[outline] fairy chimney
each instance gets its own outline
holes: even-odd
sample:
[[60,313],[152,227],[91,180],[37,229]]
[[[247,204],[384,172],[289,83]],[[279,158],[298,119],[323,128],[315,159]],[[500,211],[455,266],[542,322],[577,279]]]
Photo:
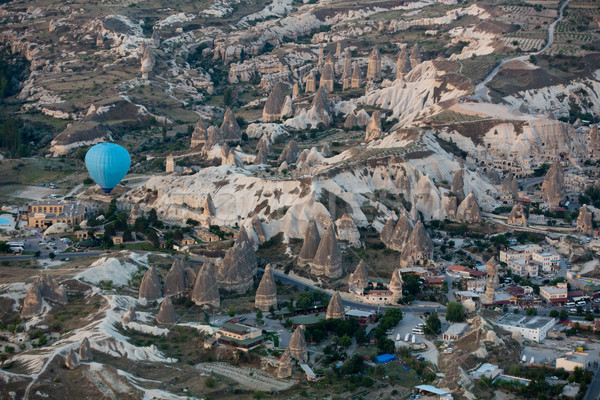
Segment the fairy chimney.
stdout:
[[566,197],[565,193],[564,176],[559,160],[556,160],[548,170],[542,183],[543,199],[549,204],[551,208],[556,208],[563,202]]
[[362,76],[360,68],[357,63],[354,63],[352,69],[351,84],[351,88],[354,89],[358,89],[362,87]]
[[403,280],[401,270],[397,267],[392,274],[391,281],[390,279],[389,289],[392,293],[392,297],[395,303],[399,300],[403,298]]
[[302,363],[306,363],[308,360],[308,355],[307,346],[304,334],[305,329],[303,325],[299,325],[296,329],[292,335],[289,345],[289,349],[292,356],[297,360]]
[[316,75],[314,70],[311,70],[306,77],[305,88],[305,93],[312,93],[316,91],[316,85],[317,87],[316,79]]
[[170,297],[166,297],[161,304],[159,311],[156,318],[156,322],[160,324],[176,324],[176,317],[173,304]]
[[197,274],[194,288],[191,295],[191,299],[195,304],[200,306],[207,305],[218,307],[220,306],[220,298],[217,281],[215,276],[214,267],[211,263],[204,263]]
[[135,311],[133,306],[130,306],[121,318],[121,323],[124,325],[130,324],[129,323],[137,320],[137,315]]
[[334,79],[333,68],[330,64],[326,63],[323,69],[320,80],[320,87],[322,87],[327,93],[331,93],[333,91],[334,87]]
[[396,73],[395,77],[397,80],[402,79],[411,71],[411,64],[407,50],[404,47],[400,52],[397,59],[396,66]]
[[171,268],[165,278],[164,283],[164,292],[165,296],[170,296],[179,294],[183,292],[189,288],[193,283],[189,281],[188,277],[185,271],[185,266],[182,260],[176,259],[173,263]]
[[166,159],[166,167],[165,169],[166,173],[171,173],[175,172],[175,163],[172,155],[168,155]]
[[474,223],[480,223],[481,219],[480,210],[473,192],[470,192],[469,194],[459,205],[456,212],[456,218],[459,222]]
[[419,46],[416,42],[411,50],[410,58],[411,68],[413,69],[417,66],[422,62],[422,58]]
[[315,219],[311,219],[305,231],[303,245],[300,251],[298,258],[301,263],[307,263],[311,262],[314,258],[318,249],[321,238],[317,226]]
[[205,123],[201,117],[196,124],[193,132],[192,133],[190,145],[191,148],[202,146],[206,143],[207,139],[207,129]]
[[366,264],[361,260],[358,264],[354,272],[350,274],[349,279],[349,285],[350,291],[355,292],[362,293],[364,289],[368,286],[369,280]]
[[225,113],[223,122],[220,128],[221,133],[225,142],[231,143],[232,142],[237,142],[241,141],[241,130],[233,113],[228,107]]
[[366,79],[370,81],[377,81],[381,79],[381,57],[378,48],[374,47],[369,57],[368,64],[367,75]]
[[279,366],[277,372],[277,378],[282,379],[290,377],[292,375],[291,354],[289,347],[284,351],[279,361]]
[[345,90],[349,89],[351,87],[352,73],[352,67],[351,54],[349,49],[346,49],[344,53],[344,61],[342,73],[342,89]]
[[327,308],[326,315],[326,319],[345,319],[345,311],[342,299],[339,292],[336,291],[330,300]]
[[405,247],[401,255],[402,260],[409,264],[425,264],[433,257],[433,244],[426,231],[423,223],[419,220],[415,225],[409,237]]
[[583,205],[579,210],[579,214],[577,220],[577,230],[587,235],[591,235],[593,232],[592,216],[592,212],[589,210],[587,205]]
[[336,238],[334,225],[330,222],[322,237],[318,248],[314,258],[311,263],[311,273],[318,276],[324,276],[331,279],[338,279],[342,274],[342,261],[340,249]]
[[158,299],[162,297],[162,291],[160,282],[158,276],[157,270],[152,266],[147,270],[142,279],[140,283],[139,290],[139,298],[148,301],[153,301]]
[[91,361],[93,360],[93,356],[91,350],[91,346],[88,338],[86,336],[82,342],[79,348],[79,359],[82,361]]
[[277,304],[276,286],[271,264],[267,264],[255,295],[255,307],[263,311],[268,311],[272,307],[276,308]]
[[79,367],[80,366],[80,362],[78,357],[76,353],[71,349],[70,349],[67,356],[65,360],[65,366],[69,369],[73,370]]
[[381,124],[381,113],[379,110],[375,110],[372,115],[366,129],[365,141],[367,142],[383,136]]
[[522,204],[518,201],[512,208],[507,220],[507,223],[511,225],[522,226],[527,226],[527,218]]
[[282,116],[281,110],[284,103],[284,97],[283,93],[282,84],[278,82],[274,85],[272,90],[268,97],[263,109],[263,121],[264,123],[279,121]]

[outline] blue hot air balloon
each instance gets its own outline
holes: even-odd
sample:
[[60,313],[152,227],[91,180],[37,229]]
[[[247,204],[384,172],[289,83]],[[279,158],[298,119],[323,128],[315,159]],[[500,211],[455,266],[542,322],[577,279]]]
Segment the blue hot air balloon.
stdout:
[[129,169],[131,160],[128,151],[122,146],[112,143],[100,143],[89,149],[85,157],[85,163],[89,173],[92,178],[102,189],[108,195],[112,190],[123,178],[127,173]]

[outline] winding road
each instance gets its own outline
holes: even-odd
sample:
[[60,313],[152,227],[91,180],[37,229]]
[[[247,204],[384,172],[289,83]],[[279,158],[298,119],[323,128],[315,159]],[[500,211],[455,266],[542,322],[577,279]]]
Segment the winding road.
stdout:
[[489,90],[486,85],[494,78],[502,67],[509,62],[514,61],[527,61],[531,55],[537,55],[545,51],[553,44],[554,38],[554,28],[557,23],[563,19],[563,11],[571,0],[567,0],[560,6],[558,18],[549,25],[548,32],[548,39],[546,45],[541,50],[524,55],[503,60],[500,64],[496,66],[488,76],[480,83],[475,88],[475,95],[482,101],[490,102],[491,100],[489,96]]

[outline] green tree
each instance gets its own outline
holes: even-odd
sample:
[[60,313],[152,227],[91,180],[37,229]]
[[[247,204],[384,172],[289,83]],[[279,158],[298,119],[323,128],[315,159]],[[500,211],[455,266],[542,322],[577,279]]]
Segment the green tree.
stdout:
[[564,309],[562,309],[559,314],[559,319],[560,321],[564,321],[568,319],[569,317],[568,312]]
[[12,154],[16,154],[20,144],[21,144],[21,138],[17,124],[17,121],[13,118],[8,118],[2,123],[2,127],[0,129],[0,147]]
[[263,314],[262,310],[259,309],[256,314],[256,318],[258,319],[262,319],[263,315]]
[[133,241],[133,237],[131,232],[129,229],[125,229],[123,233],[123,241],[125,242],[129,242]]
[[149,225],[155,225],[158,220],[156,209],[152,208],[149,213],[148,216],[147,220]]
[[10,246],[4,241],[0,241],[0,253],[10,253],[11,251]]
[[147,240],[151,243],[154,248],[156,249],[160,248],[160,240],[157,234],[154,230],[151,230],[147,236]]
[[527,316],[533,316],[537,315],[537,309],[535,308],[528,308],[526,311]]
[[351,338],[346,334],[342,336],[340,340],[340,345],[343,347],[348,348],[351,344]]
[[559,316],[559,311],[554,309],[550,311],[549,316],[553,318],[558,318]]
[[426,334],[439,334],[441,331],[441,322],[436,312],[434,312],[430,314],[426,321],[425,330]]
[[465,312],[464,307],[461,303],[453,302],[449,302],[446,307],[446,320],[450,322],[460,322],[464,320],[465,316]]
[[235,311],[232,307],[230,310],[229,308],[228,314],[230,317],[234,317],[235,315]]
[[53,260],[56,256],[54,252],[50,252],[49,255],[48,255],[51,260]]

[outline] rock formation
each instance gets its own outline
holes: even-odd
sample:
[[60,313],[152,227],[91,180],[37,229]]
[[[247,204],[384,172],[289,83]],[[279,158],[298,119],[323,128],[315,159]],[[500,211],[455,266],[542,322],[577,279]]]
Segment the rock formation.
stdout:
[[377,47],[374,47],[369,57],[368,64],[367,75],[366,79],[370,81],[377,81],[381,79],[381,56]]
[[82,342],[79,348],[79,359],[82,361],[91,361],[93,360],[93,356],[91,350],[91,346],[88,338],[86,336]]
[[502,189],[506,194],[510,194],[515,202],[519,200],[519,189],[518,182],[516,178],[511,171],[509,172],[502,183]]
[[548,170],[542,183],[542,189],[544,196],[544,201],[548,203],[552,208],[556,208],[562,203],[565,198],[565,191],[563,170],[559,160],[556,160]]
[[295,110],[292,99],[289,95],[285,97],[281,111],[281,117],[282,119],[294,116]]
[[262,149],[260,149],[254,159],[253,164],[256,165],[266,165],[268,164],[268,160]]
[[176,259],[173,263],[171,268],[165,278],[164,283],[164,292],[165,296],[170,296],[179,294],[183,292],[193,285],[193,281],[189,281],[185,271],[185,266],[182,260]]
[[296,141],[292,139],[285,147],[280,155],[278,159],[278,165],[285,161],[288,165],[295,164],[297,159],[300,154],[300,150]]
[[282,379],[290,377],[292,375],[291,354],[289,347],[284,351],[279,361],[279,366],[277,372],[277,378]]
[[487,261],[486,266],[486,270],[488,279],[491,283],[494,289],[498,289],[500,287],[499,276],[498,265],[495,260],[493,256]]
[[302,363],[306,363],[308,360],[308,354],[306,342],[305,337],[305,330],[304,325],[300,325],[294,332],[291,337],[288,349],[293,357]]
[[389,290],[392,291],[394,303],[403,298],[403,280],[400,268],[397,268],[393,271],[389,286]]
[[464,200],[460,204],[457,209],[456,213],[456,217],[457,221],[461,222],[472,223],[480,223],[481,221],[480,209],[473,192],[470,192]]
[[354,112],[350,112],[352,113],[349,113],[345,120],[344,124],[344,128],[349,129],[354,129],[352,128],[358,127],[358,123],[356,115]]
[[341,43],[339,40],[336,44],[336,46],[335,57],[339,59],[339,58],[341,55]]
[[316,91],[316,85],[317,87],[316,80],[316,75],[314,70],[311,70],[306,77],[305,82],[305,93],[312,93]]
[[274,85],[272,90],[268,97],[263,109],[263,123],[279,121],[282,116],[282,109],[284,102],[284,96],[282,88],[282,84],[278,82]]
[[351,84],[351,88],[353,89],[357,89],[362,87],[362,74],[360,68],[357,63],[354,63],[352,69]]
[[395,77],[397,80],[402,79],[411,71],[411,64],[407,50],[404,47],[400,52],[397,59],[396,66],[396,73]]
[[325,143],[321,149],[321,152],[324,157],[331,157],[332,155],[330,148],[329,143]]
[[294,83],[293,89],[292,92],[292,99],[297,99],[299,97],[300,91],[299,85],[298,83]]
[[79,367],[80,366],[80,362],[78,357],[76,353],[71,349],[70,349],[67,356],[65,360],[65,366],[69,369],[73,370]]
[[332,72],[334,72],[334,58],[331,52],[328,52],[327,57],[326,55],[325,61],[323,67],[323,71],[327,66],[328,64],[331,68]]
[[202,146],[206,143],[207,139],[207,129],[205,123],[201,117],[196,124],[193,132],[192,133],[190,145],[191,148]]
[[522,226],[527,226],[527,219],[525,211],[522,204],[518,201],[512,208],[507,220],[507,223],[511,225]]
[[68,304],[68,299],[66,289],[56,281],[49,275],[43,273],[33,281],[24,299],[23,307],[21,311],[21,318],[29,318],[39,313],[42,309],[43,299],[62,305]]
[[307,263],[311,262],[314,258],[317,252],[321,239],[320,235],[318,231],[317,225],[315,220],[310,220],[305,232],[304,237],[303,245],[301,249],[299,254],[298,259],[301,263]]
[[332,122],[331,111],[331,106],[327,92],[323,87],[319,87],[315,95],[311,104],[311,107],[307,113],[315,123],[315,127],[317,127],[319,123],[323,123],[325,126],[329,126]]
[[136,202],[136,204],[134,204],[130,211],[128,219],[128,222],[130,225],[134,225],[136,220],[140,217],[142,216],[142,214],[139,206]]
[[267,240],[268,240],[267,235],[262,224],[262,223],[259,218],[258,215],[254,215],[251,220],[251,225],[253,230],[256,235],[258,242],[259,245],[263,243]]
[[342,299],[340,293],[336,291],[330,300],[327,309],[326,315],[326,319],[345,319],[345,310]]
[[222,165],[234,165],[237,167],[243,168],[243,163],[240,157],[236,153],[235,149],[230,148],[225,142],[221,149],[221,157]]
[[124,325],[130,324],[129,323],[137,320],[137,315],[135,311],[133,306],[130,306],[121,318],[121,323]]
[[344,215],[335,222],[337,232],[337,236],[340,241],[346,241],[350,244],[355,247],[360,247],[361,243],[360,238],[360,233],[357,226],[352,218],[348,213],[344,213]]
[[422,58],[419,46],[416,42],[411,50],[410,58],[411,68],[413,69],[417,66],[422,62]]
[[351,54],[349,49],[346,49],[344,53],[344,61],[342,73],[342,89],[345,90],[349,89],[351,87],[352,71],[352,67]]
[[380,234],[380,240],[389,248],[401,252],[403,251],[407,243],[413,229],[412,224],[405,212],[403,213],[395,224],[392,218],[388,219]]
[[272,307],[276,308],[277,304],[276,285],[272,269],[271,264],[267,264],[255,295],[255,307],[263,311],[268,311]]
[[333,91],[334,87],[334,78],[333,67],[328,63],[326,63],[323,69],[323,71],[320,78],[320,87],[324,89],[327,93],[331,93]]
[[370,121],[370,117],[368,113],[363,109],[362,109],[357,112],[356,113],[357,122],[359,127],[366,127]]
[[220,288],[226,291],[240,293],[244,293],[252,287],[254,276],[257,270],[257,261],[253,245],[246,232],[244,227],[240,231],[233,247],[228,250],[223,260],[216,273],[216,278]]
[[165,172],[167,173],[171,173],[175,172],[175,163],[172,155],[168,155],[166,159],[166,163]]
[[311,273],[318,276],[324,276],[328,278],[335,279],[339,278],[342,274],[342,268],[341,263],[342,261],[341,254],[336,237],[334,225],[330,222],[321,239],[315,256],[311,263]]
[[481,300],[481,304],[491,305],[495,303],[495,290],[494,285],[491,278],[489,278],[487,283],[486,285],[486,289]]
[[423,223],[419,220],[415,225],[407,241],[405,248],[403,249],[401,257],[403,261],[409,264],[423,264],[433,257],[433,244],[426,231]]
[[216,214],[216,209],[210,193],[208,193],[204,203],[203,210],[203,215],[208,218],[210,217],[214,217]]
[[224,139],[221,130],[218,126],[210,126],[207,130],[207,138],[205,146],[204,145],[204,150],[211,150],[214,146],[218,145],[220,146],[224,144]]
[[464,170],[460,167],[455,173],[453,177],[450,190],[453,193],[461,200],[464,198],[464,177],[463,179]]
[[142,79],[148,80],[149,76],[153,70],[155,63],[154,55],[151,48],[146,44],[147,43],[143,41],[140,49],[141,57],[141,70]]
[[442,206],[441,204],[443,215],[446,215],[447,218],[451,220],[456,220],[456,214],[458,206],[457,203],[457,197],[450,194],[446,192],[442,198]]
[[348,283],[349,285],[350,291],[362,293],[364,289],[368,286],[369,279],[366,264],[361,260],[357,266],[354,272],[350,274]]
[[317,63],[317,65],[319,69],[323,66],[324,62],[324,48],[322,43],[319,48],[318,58]]
[[154,267],[150,267],[146,272],[140,283],[139,290],[139,298],[148,301],[153,301],[158,299],[162,297],[162,291],[157,271]]
[[258,143],[257,142],[256,151],[258,152],[262,151],[266,157],[272,154],[273,150],[273,145],[271,140],[267,134],[263,134],[260,139]]
[[163,301],[161,305],[156,318],[156,322],[160,324],[176,324],[176,317],[173,304],[170,297],[166,297]]
[[381,119],[381,113],[379,110],[375,110],[372,115],[368,124],[366,128],[366,132],[365,141],[368,142],[382,136]]
[[583,205],[579,210],[579,214],[577,220],[577,230],[587,235],[591,235],[593,232],[592,216],[592,212],[588,210],[587,205]]
[[220,298],[217,281],[216,279],[213,265],[209,263],[204,263],[198,272],[193,290],[191,295],[191,299],[195,304],[200,306],[207,305],[218,307],[220,306]]
[[237,142],[241,141],[241,130],[231,109],[228,107],[224,115],[224,119],[220,129],[224,141],[229,143],[233,142]]

